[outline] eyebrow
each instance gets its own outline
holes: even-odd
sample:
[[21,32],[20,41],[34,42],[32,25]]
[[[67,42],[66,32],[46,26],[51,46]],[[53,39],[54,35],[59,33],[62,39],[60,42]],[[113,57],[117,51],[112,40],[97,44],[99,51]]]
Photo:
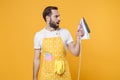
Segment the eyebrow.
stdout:
[[59,16],[61,15],[54,15],[58,17]]

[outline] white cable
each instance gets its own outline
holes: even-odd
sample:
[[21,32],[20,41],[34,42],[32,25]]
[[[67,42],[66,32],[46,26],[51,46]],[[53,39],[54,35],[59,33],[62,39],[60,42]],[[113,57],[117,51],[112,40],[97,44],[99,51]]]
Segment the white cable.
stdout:
[[78,80],[80,80],[80,74],[81,62],[82,58],[81,60],[82,56],[81,49],[82,51],[81,39],[80,41],[80,53],[79,57],[80,57],[79,61],[78,70]]

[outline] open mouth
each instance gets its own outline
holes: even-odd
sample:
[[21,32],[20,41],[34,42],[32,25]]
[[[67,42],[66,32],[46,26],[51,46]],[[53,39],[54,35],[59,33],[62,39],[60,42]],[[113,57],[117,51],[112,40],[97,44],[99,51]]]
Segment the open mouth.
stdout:
[[55,22],[58,24],[59,24],[59,22]]

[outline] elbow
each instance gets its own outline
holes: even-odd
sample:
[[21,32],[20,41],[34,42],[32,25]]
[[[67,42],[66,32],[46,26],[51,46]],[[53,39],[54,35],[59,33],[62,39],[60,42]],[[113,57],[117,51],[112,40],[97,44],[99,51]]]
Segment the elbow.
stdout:
[[77,57],[80,55],[78,54],[74,55]]
[[74,54],[73,52],[74,56],[78,57],[80,54],[80,52],[74,52]]
[[80,54],[80,50],[78,49],[72,49],[71,51],[74,56],[78,57]]

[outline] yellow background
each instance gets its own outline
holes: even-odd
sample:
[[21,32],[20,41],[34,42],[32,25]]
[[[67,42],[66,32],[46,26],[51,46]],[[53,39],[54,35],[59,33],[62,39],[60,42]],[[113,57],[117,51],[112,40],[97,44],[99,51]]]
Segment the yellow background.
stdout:
[[[33,42],[34,37],[35,33],[41,29],[45,26],[45,23],[42,17],[42,12],[45,7],[49,5],[53,5],[58,6],[60,14],[61,14],[61,22],[60,26],[64,28],[66,28],[70,31],[73,38],[75,40],[76,29],[80,19],[84,16],[91,30],[91,39],[82,41],[82,51],[81,68],[80,79],[83,80],[120,80],[120,45],[120,1],[118,0],[63,0],[65,1],[59,0],[1,0],[0,3],[0,80],[32,80],[33,60],[34,53]],[[68,58],[70,64],[70,68],[73,80],[77,80],[78,65],[79,61],[79,57],[75,57],[69,53]]]

